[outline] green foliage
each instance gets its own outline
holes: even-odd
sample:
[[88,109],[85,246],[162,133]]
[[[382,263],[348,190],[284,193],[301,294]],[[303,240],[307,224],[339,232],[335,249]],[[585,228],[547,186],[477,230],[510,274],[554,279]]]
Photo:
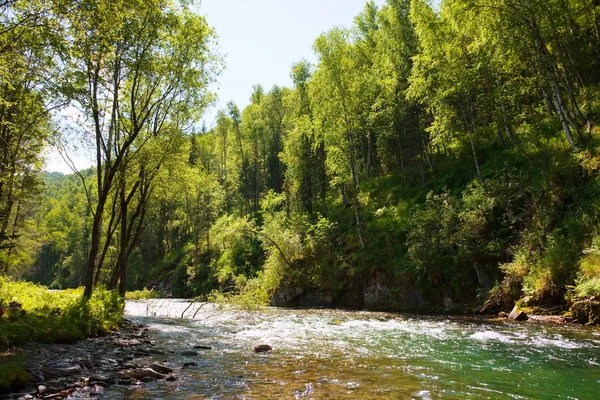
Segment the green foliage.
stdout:
[[158,291],[150,290],[149,290],[145,288],[141,290],[128,291],[125,296],[125,300],[141,300],[158,298],[162,297]]
[[23,343],[28,341],[69,343],[87,337],[99,335],[119,327],[123,318],[123,302],[117,293],[108,291],[101,287],[97,289],[89,300],[83,299],[83,288],[60,291],[50,291],[45,287],[26,282],[12,282],[4,278],[0,278],[0,300],[4,306],[6,313],[0,322],[0,347],[5,348]]
[[269,304],[270,298],[270,294],[264,290],[263,281],[259,275],[258,277],[248,280],[241,280],[237,282],[237,286],[235,291],[224,292],[216,290],[212,291],[207,297],[208,301],[224,305],[232,306],[239,309],[248,310],[258,310]]
[[[190,132],[180,127],[192,125],[212,97],[206,89],[221,65],[212,48],[214,34],[203,17],[194,14],[185,2],[134,3],[101,1],[77,14],[57,15],[71,30],[68,57],[70,97],[104,144],[111,140],[116,153],[100,159],[96,169],[82,172],[80,178],[47,175],[45,200],[33,214],[36,196],[35,167],[19,198],[28,211],[22,215],[9,201],[0,177],[0,222],[17,216],[10,252],[0,249],[0,260],[9,274],[26,276],[57,288],[78,286],[88,274],[86,262],[100,254],[106,267],[97,271],[98,282],[115,285],[117,277],[129,290],[156,286],[177,296],[205,296],[250,308],[267,303],[281,285],[325,293],[336,300],[377,280],[390,288],[393,304],[400,304],[406,288],[419,294],[436,310],[445,295],[463,304],[492,301],[506,305],[520,299],[529,306],[565,304],[564,299],[596,295],[599,281],[595,239],[600,221],[600,158],[598,118],[600,111],[600,43],[594,2],[532,0],[528,2],[444,0],[437,10],[424,0],[389,0],[380,7],[369,1],[349,29],[333,28],[315,40],[316,64],[302,60],[291,67],[292,88],[254,86],[246,109],[231,102],[217,114],[216,127]],[[25,111],[41,108],[40,94],[22,92],[16,84],[0,93],[6,103],[12,95],[24,99]],[[21,132],[29,112],[3,122],[7,132]],[[36,123],[32,143],[48,134],[48,119]],[[24,65],[18,50],[11,59],[0,56],[1,66]],[[29,8],[19,2],[18,13],[36,12],[36,2]],[[28,155],[25,165],[36,166],[36,151]],[[98,98],[121,97],[94,105],[94,89]],[[82,186],[99,179],[106,183],[90,189]],[[13,187],[28,175],[15,173]],[[5,27],[11,25],[10,13],[3,13]],[[9,234],[0,229],[0,248]],[[107,122],[99,125],[94,106]],[[50,60],[40,54],[37,59],[42,65]],[[30,71],[45,70],[36,63]],[[100,243],[96,255],[89,250]]]
[[590,247],[584,250],[584,254],[579,263],[579,269],[575,287],[573,289],[571,294],[575,299],[592,297],[600,295],[600,236],[594,236]]

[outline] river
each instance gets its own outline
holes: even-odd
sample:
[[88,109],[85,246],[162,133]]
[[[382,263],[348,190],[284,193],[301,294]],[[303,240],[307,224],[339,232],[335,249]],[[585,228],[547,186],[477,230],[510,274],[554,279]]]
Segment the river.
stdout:
[[[181,319],[182,312],[190,305],[186,300],[156,300],[126,302],[126,314],[129,319],[149,326],[151,334],[165,354],[153,358],[177,369],[179,381],[146,383],[139,387],[115,386],[108,391],[106,399],[271,399],[289,398],[344,399],[600,399],[600,330],[588,327],[494,321],[471,318],[328,310],[298,310],[269,308],[258,311],[239,311],[211,304],[192,304]],[[253,346],[268,343],[274,350],[268,354],[254,354]],[[198,356],[183,356],[182,351],[198,351]],[[195,366],[182,368],[184,362],[196,362]],[[194,350],[194,346],[209,346],[209,350]]]

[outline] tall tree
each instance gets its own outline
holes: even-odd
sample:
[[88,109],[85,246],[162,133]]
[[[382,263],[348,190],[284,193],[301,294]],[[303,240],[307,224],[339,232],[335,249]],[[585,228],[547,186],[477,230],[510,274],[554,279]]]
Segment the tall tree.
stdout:
[[151,2],[89,0],[79,3],[77,12],[70,14],[71,67],[79,89],[74,99],[92,134],[96,157],[96,199],[89,198],[93,210],[93,220],[84,296],[89,297],[94,286],[94,275],[101,266],[100,249],[104,235],[102,225],[108,200],[118,183],[116,179],[124,163],[134,159],[147,142],[165,133],[164,126],[185,116],[179,124],[184,127],[210,99],[205,88],[213,78],[218,61],[209,48],[214,35],[204,18],[192,13],[185,5],[165,0]]

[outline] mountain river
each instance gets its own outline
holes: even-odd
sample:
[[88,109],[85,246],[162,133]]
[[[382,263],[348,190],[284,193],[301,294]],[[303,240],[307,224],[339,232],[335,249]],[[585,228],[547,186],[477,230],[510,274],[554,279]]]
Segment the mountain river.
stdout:
[[[140,387],[114,386],[105,394],[108,399],[388,399],[600,399],[600,329],[588,327],[533,323],[518,323],[472,318],[329,310],[307,310],[268,308],[258,311],[241,311],[205,303],[190,304],[187,300],[155,300],[126,302],[126,318],[149,326],[151,335],[165,354],[148,357],[177,369],[179,379],[174,382],[162,381],[144,384]],[[253,347],[259,344],[269,344],[274,351],[264,354],[254,354]],[[196,366],[182,367],[185,362],[195,362]],[[181,355],[187,351],[196,351],[197,355]],[[194,349],[195,346],[205,346],[211,349]]]

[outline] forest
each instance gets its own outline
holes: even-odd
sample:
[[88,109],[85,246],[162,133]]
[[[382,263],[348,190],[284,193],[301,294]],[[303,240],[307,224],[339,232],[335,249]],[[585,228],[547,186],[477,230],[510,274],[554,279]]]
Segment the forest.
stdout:
[[[462,311],[498,313],[517,304],[542,312],[562,312],[581,302],[597,308],[600,294],[600,127],[600,0],[443,0],[439,6],[424,0],[388,0],[382,7],[368,1],[350,29],[334,28],[314,39],[315,64],[301,59],[289,69],[293,87],[252,88],[249,105],[241,110],[233,101],[218,111],[215,127],[204,127],[201,116],[216,98],[211,88],[225,65],[217,49],[218,34],[189,0],[7,0],[0,3],[0,275],[9,280],[27,280],[57,289],[84,287],[87,298],[97,286],[126,291],[149,289],[164,296],[221,299],[249,307],[264,305],[345,307],[427,312]],[[71,175],[44,171],[44,154],[54,147],[74,169]],[[96,162],[90,169],[77,170],[71,156],[73,146],[90,150]]]

